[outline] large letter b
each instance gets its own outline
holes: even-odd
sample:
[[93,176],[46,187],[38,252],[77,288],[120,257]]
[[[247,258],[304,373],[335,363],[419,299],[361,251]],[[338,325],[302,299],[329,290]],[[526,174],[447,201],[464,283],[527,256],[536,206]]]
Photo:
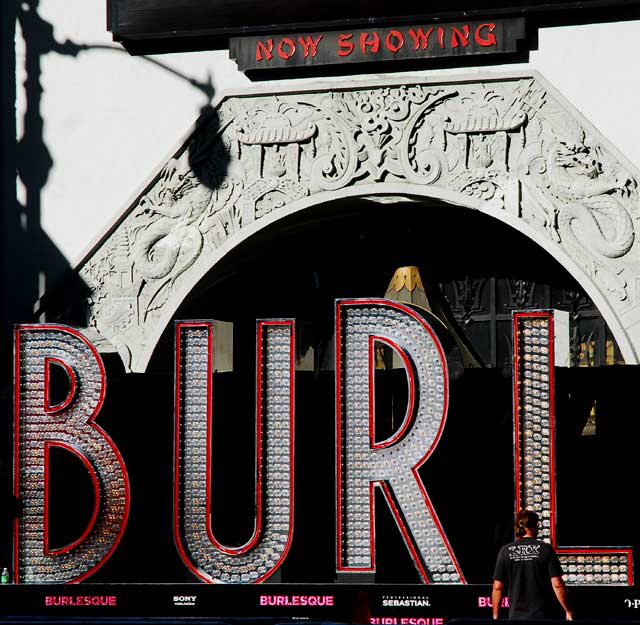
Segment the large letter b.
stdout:
[[[21,503],[21,513],[15,523],[14,548],[14,581],[30,583],[60,583],[79,582],[92,574],[108,559],[118,543],[124,530],[129,510],[129,486],[127,472],[121,456],[111,439],[94,421],[103,403],[106,381],[103,363],[95,348],[77,331],[61,325],[19,325],[15,331],[15,366],[14,493]],[[49,543],[48,495],[50,450],[53,446],[63,448],[80,459],[91,477],[94,493],[93,513],[85,530],[73,543],[54,550]],[[59,366],[66,372],[69,383],[69,394],[61,403],[51,405],[50,374],[53,366]]]

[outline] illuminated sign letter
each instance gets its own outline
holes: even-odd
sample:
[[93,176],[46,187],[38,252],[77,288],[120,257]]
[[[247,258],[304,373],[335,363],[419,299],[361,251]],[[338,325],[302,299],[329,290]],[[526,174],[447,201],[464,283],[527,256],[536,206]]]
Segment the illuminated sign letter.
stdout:
[[540,513],[542,521],[542,535],[555,547],[564,569],[566,581],[571,584],[582,585],[633,585],[632,554],[631,549],[589,548],[558,548],[556,538],[555,446],[555,413],[554,368],[555,364],[554,311],[515,312],[513,317],[514,355],[514,421],[516,488],[516,509],[531,508]]
[[[417,470],[435,449],[444,426],[448,405],[448,373],[443,349],[432,327],[440,321],[424,310],[388,300],[337,300],[336,305],[336,382],[337,474],[337,570],[346,572],[375,571],[375,534],[373,488],[380,487],[393,514],[423,582],[464,583],[463,576]],[[404,363],[409,389],[407,413],[398,431],[386,441],[375,441],[374,380],[374,358],[375,342],[382,342],[392,347]]]
[[198,578],[210,583],[249,583],[263,581],[276,571],[288,553],[293,533],[293,427],[294,321],[290,320],[258,321],[257,328],[256,451],[256,518],[252,537],[241,547],[231,547],[220,544],[213,535],[210,515],[218,513],[210,507],[211,485],[211,439],[212,351],[215,322],[180,322],[176,324],[176,405],[174,499],[174,534],[179,553],[187,566]]
[[[96,571],[110,556],[121,538],[128,516],[130,496],[127,472],[120,453],[107,434],[93,422],[102,407],[106,385],[105,370],[99,354],[84,336],[71,328],[58,325],[43,324],[17,326],[15,332],[15,368],[14,493],[21,503],[21,514],[15,522],[14,551],[14,581],[29,583],[64,583],[81,581]],[[50,474],[49,459],[50,449],[55,446],[64,449],[78,457],[86,467],[94,485],[94,504],[92,516],[83,534],[70,545],[54,550],[49,543],[48,488]],[[50,392],[50,372],[52,366],[60,366],[66,373],[70,387],[66,400],[52,406]]]

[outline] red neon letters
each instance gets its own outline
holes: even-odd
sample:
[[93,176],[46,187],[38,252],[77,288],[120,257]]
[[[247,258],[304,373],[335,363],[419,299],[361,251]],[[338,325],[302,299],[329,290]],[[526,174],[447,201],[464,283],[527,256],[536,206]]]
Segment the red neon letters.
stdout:
[[255,40],[255,60],[265,64],[276,57],[286,61],[295,62],[295,56],[314,59],[320,51],[325,58],[348,57],[353,53],[369,60],[389,52],[395,54],[403,50],[424,51],[425,55],[436,47],[439,51],[478,46],[482,49],[497,47],[496,23],[485,23],[473,25],[468,24],[444,25],[428,27],[416,27],[345,32],[329,32],[321,34],[313,34],[272,37]]
[[[430,314],[412,306],[381,299],[336,301],[336,472],[337,572],[375,571],[373,488],[380,487],[423,583],[466,583],[417,470],[435,450],[445,424],[449,397],[447,363],[437,333],[442,324]],[[70,583],[86,579],[109,559],[122,536],[128,517],[130,497],[126,465],[112,440],[94,421],[102,406],[106,383],[103,362],[95,349],[80,332],[65,326],[46,324],[18,326],[15,332],[14,494],[23,509],[14,526],[14,581],[30,583]],[[219,544],[211,529],[211,515],[224,513],[210,508],[212,447],[211,442],[212,350],[215,322],[183,322],[176,324],[174,523],[175,541],[182,560],[195,576],[205,582],[255,583],[265,580],[277,570],[289,552],[293,533],[294,455],[294,321],[276,320],[257,323],[256,454],[256,513],[253,536],[240,548]],[[514,418],[517,506],[533,506],[542,512],[545,533],[555,545],[554,368],[553,312],[537,311],[514,315]],[[69,545],[52,549],[48,535],[49,452],[53,446],[79,457],[94,485],[93,514],[85,530]],[[375,439],[374,349],[378,342],[390,347],[405,370],[409,390],[406,415],[395,432],[382,442]],[[558,549],[571,584],[633,585],[632,554],[630,549]],[[50,391],[52,366],[62,367],[67,376],[70,390],[62,401],[52,405]]]
[[174,536],[179,553],[187,567],[198,577],[206,582],[239,583],[261,582],[276,571],[288,553],[293,531],[293,409],[294,322],[290,320],[258,322],[257,329],[256,450],[256,515],[253,536],[241,547],[230,547],[220,544],[213,535],[210,516],[224,512],[210,509],[211,483],[211,426],[214,416],[211,411],[212,375],[212,336],[216,330],[214,322],[185,322],[176,324],[176,422],[174,494]]
[[[446,419],[448,404],[448,376],[445,358],[441,345],[432,328],[433,315],[417,308],[385,300],[341,300],[336,303],[336,373],[337,457],[336,461],[337,493],[337,570],[346,572],[375,571],[375,522],[373,487],[380,487],[393,514],[423,582],[464,583],[464,579],[417,470],[428,458],[437,445]],[[378,445],[374,439],[374,345],[376,341],[387,343],[401,356],[408,379],[409,395],[407,414],[396,435]]]
[[516,312],[513,317],[514,355],[514,413],[516,509],[533,508],[542,514],[542,537],[547,540],[555,547],[563,566],[568,583],[581,584],[633,584],[632,553],[630,549],[593,548],[562,548],[557,546],[556,527],[555,429],[555,311]]
[[[88,577],[104,564],[118,544],[127,521],[130,497],[127,471],[121,456],[112,440],[94,421],[103,403],[106,381],[102,359],[88,340],[73,328],[51,325],[30,326],[24,325],[15,330],[15,365],[14,494],[22,503],[22,514],[14,523],[14,581],[31,583],[55,582],[60,583],[78,582]],[[62,448],[79,457],[90,475],[94,488],[94,510],[89,524],[80,537],[71,544],[56,550],[50,548],[48,534],[49,525],[48,510],[49,451],[52,446]],[[49,366],[53,363],[62,366],[69,377],[70,389],[66,400],[51,407]]]

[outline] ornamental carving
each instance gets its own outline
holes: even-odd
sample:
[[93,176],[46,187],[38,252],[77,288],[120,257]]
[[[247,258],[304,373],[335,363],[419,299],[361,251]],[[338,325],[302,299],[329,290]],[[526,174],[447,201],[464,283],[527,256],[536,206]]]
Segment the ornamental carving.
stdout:
[[[88,315],[92,332],[112,343],[132,370],[143,370],[165,325],[191,288],[228,250],[261,225],[299,209],[337,197],[336,191],[355,196],[359,186],[367,186],[363,194],[371,194],[371,185],[384,194],[389,186],[409,195],[428,196],[480,210],[518,227],[554,254],[565,267],[573,263],[612,306],[610,314],[626,315],[638,305],[639,268],[635,227],[638,216],[637,173],[619,161],[603,139],[538,76],[437,84],[419,83],[357,87],[333,83],[332,89],[227,97],[150,182],[145,192],[126,212],[113,232],[78,271],[91,290]],[[627,337],[627,344],[640,346],[639,334]]]

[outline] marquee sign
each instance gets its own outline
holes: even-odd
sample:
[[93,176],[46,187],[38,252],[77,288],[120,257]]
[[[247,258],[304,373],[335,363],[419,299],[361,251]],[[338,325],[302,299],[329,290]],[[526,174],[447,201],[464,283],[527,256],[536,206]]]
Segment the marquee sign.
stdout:
[[241,71],[252,70],[379,61],[425,59],[499,53],[512,53],[518,51],[518,42],[525,37],[524,17],[508,19],[482,20],[448,23],[437,22],[415,25],[401,25],[385,28],[348,29],[280,35],[266,35],[230,38],[230,57],[236,60]]
[[[294,321],[290,320],[259,322],[257,326],[256,451],[256,515],[253,536],[242,547],[231,547],[220,544],[213,535],[209,514],[215,515],[220,512],[211,509],[210,499],[211,461],[211,422],[214,417],[211,412],[212,338],[215,327],[213,322],[192,323],[186,322],[176,324],[176,428],[174,529],[176,545],[186,566],[202,581],[241,583],[262,581],[274,573],[287,555],[293,531],[293,374]],[[203,467],[207,477],[203,479]]]
[[[423,483],[416,469],[426,461],[436,446],[446,420],[448,397],[448,374],[443,349],[434,329],[441,325],[437,319],[416,307],[380,300],[356,300],[336,302],[336,399],[338,454],[336,462],[337,482],[337,570],[342,571],[375,571],[373,486],[380,487],[401,531],[415,565],[423,582],[464,583],[464,578]],[[407,375],[409,398],[406,414],[396,433],[385,441],[375,441],[374,378],[374,358],[376,341],[388,345],[401,357]]]
[[603,584],[632,583],[631,570],[631,552],[623,550],[563,548],[558,546],[556,533],[557,519],[555,451],[554,326],[554,314],[549,311],[515,313],[513,318],[514,354],[514,416],[516,509],[529,508],[540,511],[542,530],[557,551],[565,572],[567,582],[577,584]]
[[[337,299],[335,307],[335,460],[335,572],[345,574],[377,571],[375,491],[380,493],[391,514],[422,583],[465,585],[464,573],[420,471],[434,453],[445,430],[450,396],[451,341],[445,326],[430,313],[415,306],[382,299]],[[110,559],[126,529],[131,499],[135,498],[123,457],[107,432],[94,422],[105,398],[106,378],[101,356],[81,333],[64,325],[19,325],[15,331],[14,495],[21,503],[14,534],[13,580],[18,583],[70,583],[87,579]],[[173,534],[177,552],[194,579],[210,583],[253,584],[270,578],[285,562],[294,536],[295,396],[295,323],[292,319],[259,320],[256,331],[255,509],[253,534],[242,546],[223,544],[214,533],[212,519],[224,513],[211,503],[212,484],[216,479],[212,441],[213,422],[219,417],[213,410],[212,361],[216,321],[184,321],[176,324]],[[554,319],[552,310],[514,314],[514,429],[517,505],[532,505],[542,513],[546,537],[556,546],[573,584],[628,586],[633,584],[632,551],[624,548],[567,548],[557,545],[554,442]],[[55,446],[79,459],[93,484],[93,512],[85,530],[65,547],[52,548],[49,542],[49,452]],[[394,352],[405,373],[408,398],[403,418],[391,434],[381,438],[376,433],[376,349],[382,345]],[[51,381],[54,367],[68,378],[68,395],[61,401],[52,400]]]
[[[127,471],[121,455],[107,433],[93,422],[103,404],[106,382],[105,370],[98,352],[79,332],[67,327],[52,325],[20,326],[15,332],[15,370],[14,495],[21,503],[21,516],[15,521],[14,542],[14,577],[16,581],[30,583],[82,581],[94,572],[108,559],[120,540],[126,524],[130,502],[130,492]],[[93,484],[95,503],[91,519],[83,534],[65,548],[51,549],[49,543],[48,493],[49,487],[49,460],[52,447],[59,447],[77,456],[85,466]],[[70,389],[68,397],[56,405],[50,404],[50,375],[52,366],[61,366],[69,377]]]

